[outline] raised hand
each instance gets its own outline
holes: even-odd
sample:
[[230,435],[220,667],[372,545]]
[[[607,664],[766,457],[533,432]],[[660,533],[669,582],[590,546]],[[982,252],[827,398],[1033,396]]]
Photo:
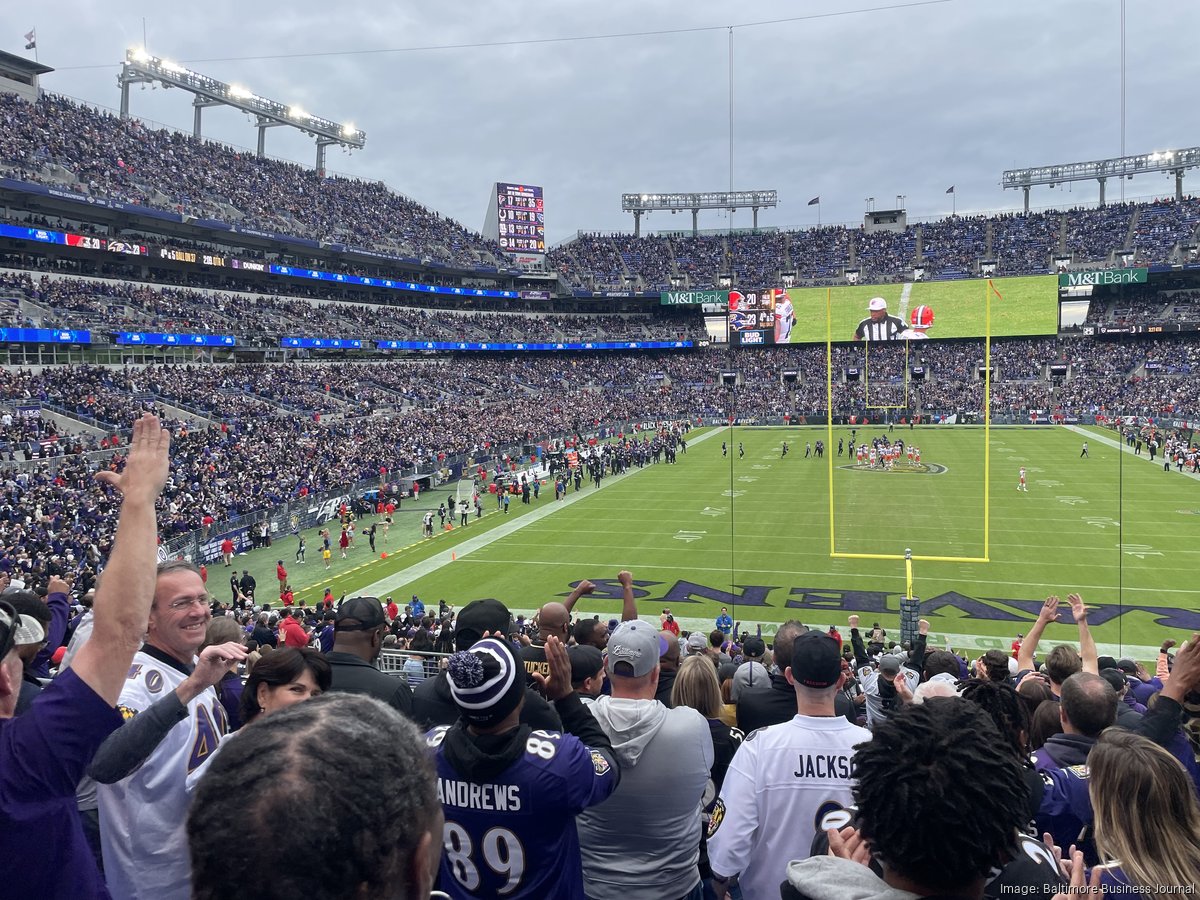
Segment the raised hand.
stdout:
[[859,615],[850,615],[848,619],[849,627],[854,628],[858,628],[859,624]]
[[1042,608],[1039,614],[1039,618],[1042,622],[1047,623],[1056,621],[1058,616],[1058,607],[1061,599],[1056,595],[1051,595],[1045,600]]
[[248,652],[244,646],[236,641],[207,646],[200,652],[193,676],[205,687],[215,685],[229,672],[235,669],[237,664],[247,658]]
[[1080,595],[1076,593],[1068,594],[1068,601],[1071,607],[1073,619],[1077,623],[1085,622],[1088,614],[1088,608],[1084,603]]
[[160,426],[159,418],[150,414],[144,414],[134,423],[132,440],[123,471],[119,474],[108,470],[97,472],[94,476],[95,480],[115,488],[122,494],[127,502],[153,503],[163,488],[169,471],[170,434]]
[[633,576],[628,570],[623,570],[618,573],[617,577],[618,581],[623,587],[628,588],[632,586]]

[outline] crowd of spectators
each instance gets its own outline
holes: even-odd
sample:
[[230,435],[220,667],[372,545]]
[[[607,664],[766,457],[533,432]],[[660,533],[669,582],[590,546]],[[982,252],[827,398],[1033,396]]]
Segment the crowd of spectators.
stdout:
[[276,347],[281,337],[333,337],[368,340],[426,340],[456,342],[509,342],[701,340],[706,336],[701,316],[673,309],[663,313],[586,315],[454,312],[388,305],[333,301],[322,302],[298,298],[167,287],[107,279],[86,279],[44,274],[37,277],[26,271],[0,271],[0,295],[14,301],[13,309],[26,300],[23,318],[35,327],[234,335],[246,342],[265,341]]
[[979,262],[995,262],[998,276],[1052,273],[1056,257],[1103,266],[1122,263],[1119,251],[1130,250],[1130,263],[1145,265],[1175,262],[1177,250],[1194,244],[1200,219],[1200,201],[1190,197],[1181,202],[1123,203],[1097,208],[984,216],[952,216],[932,222],[913,223],[898,231],[829,226],[800,230],[682,236],[658,235],[636,238],[627,234],[584,234],[551,252],[549,258],[554,270],[575,286],[592,289],[621,289],[640,281],[647,290],[666,289],[672,277],[682,278],[689,289],[715,287],[719,274],[733,274],[738,285],[759,286],[779,284],[783,272],[795,272],[799,282],[844,283],[843,269],[857,266],[860,282],[889,282],[912,279],[914,266],[925,267],[924,279],[953,279],[979,275]]
[[0,162],[13,168],[24,180],[43,181],[66,170],[76,179],[65,188],[89,196],[181,212],[201,218],[210,218],[283,234],[391,251],[409,258],[427,259],[469,268],[498,265],[493,245],[477,234],[376,182],[320,174],[309,167],[267,159],[165,129],[154,129],[134,119],[125,119],[46,93],[33,105],[12,94],[0,95]]
[[[124,472],[107,474],[108,514],[120,521],[119,538],[95,558],[104,578],[77,581],[50,567],[0,581],[0,817],[8,847],[21,855],[7,885],[17,896],[135,896],[146,886],[165,900],[238,896],[252,883],[277,896],[516,897],[838,900],[862,896],[998,898],[1010,893],[1056,900],[1085,893],[1189,893],[1200,874],[1200,766],[1195,745],[1200,681],[1200,634],[1180,644],[1169,632],[1141,659],[1100,656],[1082,595],[1049,596],[1010,649],[966,655],[939,638],[926,618],[902,645],[856,615],[807,625],[791,619],[765,637],[742,628],[723,608],[710,627],[683,631],[668,608],[656,618],[638,608],[633,572],[619,571],[620,606],[590,615],[574,607],[597,587],[586,579],[527,619],[493,599],[427,609],[416,595],[402,608],[390,598],[327,596],[315,606],[261,603],[245,574],[228,602],[206,591],[203,573],[182,560],[154,565],[154,502],[169,483],[170,443],[151,416],[137,422]],[[283,822],[313,851],[294,858],[261,852]],[[233,820],[249,850],[230,852],[227,830]],[[969,830],[945,827],[962,814],[979,819]],[[76,794],[85,774],[95,789]]]
[[[64,173],[76,179],[65,187],[81,194],[168,209],[305,238],[362,246],[418,260],[494,270],[499,264],[495,246],[480,236],[376,182],[321,175],[304,166],[270,160],[103,112],[47,93],[32,105],[9,94],[0,99],[0,163],[24,179],[62,184]],[[1050,272],[1052,258],[1063,254],[1077,263],[1109,264],[1117,251],[1128,250],[1138,265],[1173,261],[1177,248],[1193,245],[1200,220],[1200,202],[1188,197],[1183,202],[1117,203],[1097,208],[1013,215],[950,217],[936,222],[911,224],[897,232],[826,226],[812,229],[692,236],[583,234],[549,254],[548,265],[575,286],[600,290],[627,289],[664,290],[680,277],[688,288],[715,287],[718,275],[731,274],[740,284],[774,284],[783,272],[796,272],[801,280],[837,281],[846,265],[857,264],[862,280],[892,281],[910,277],[915,264],[926,267],[925,278],[958,278],[975,274],[980,260],[993,259],[1001,276]]]

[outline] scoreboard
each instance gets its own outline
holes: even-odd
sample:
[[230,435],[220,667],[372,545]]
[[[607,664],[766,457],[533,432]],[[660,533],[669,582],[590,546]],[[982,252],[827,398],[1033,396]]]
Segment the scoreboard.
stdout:
[[545,228],[543,192],[541,187],[507,183],[496,183],[496,221],[499,246],[501,250],[513,254],[545,254]]
[[730,343],[735,346],[768,345],[775,343],[776,308],[776,291],[770,289],[740,291],[734,290],[729,292],[728,323]]

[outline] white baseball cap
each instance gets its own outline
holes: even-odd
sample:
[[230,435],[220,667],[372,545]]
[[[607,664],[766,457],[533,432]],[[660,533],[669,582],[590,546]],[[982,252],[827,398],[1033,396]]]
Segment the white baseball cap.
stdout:
[[872,311],[887,310],[887,303],[885,299],[881,297],[874,297],[869,302],[869,310]]

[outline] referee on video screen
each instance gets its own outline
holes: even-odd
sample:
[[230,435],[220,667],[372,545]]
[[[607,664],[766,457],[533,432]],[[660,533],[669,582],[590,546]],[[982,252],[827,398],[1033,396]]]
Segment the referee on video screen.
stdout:
[[869,317],[861,320],[856,329],[854,335],[854,340],[885,341],[898,339],[899,333],[905,329],[905,323],[900,318],[888,315],[886,299],[879,297],[875,297],[869,301]]

